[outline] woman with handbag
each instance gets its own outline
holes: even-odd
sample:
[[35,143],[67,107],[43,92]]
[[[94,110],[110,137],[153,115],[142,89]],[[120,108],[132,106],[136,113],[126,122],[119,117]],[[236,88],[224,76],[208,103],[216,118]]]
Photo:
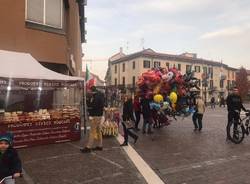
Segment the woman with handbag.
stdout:
[[124,100],[123,107],[123,112],[122,119],[123,119],[122,123],[124,134],[124,142],[119,146],[127,146],[128,144],[128,138],[129,136],[133,138],[135,143],[137,142],[138,136],[131,130],[134,129],[134,123],[135,121],[133,113],[133,104],[131,96],[127,95]]

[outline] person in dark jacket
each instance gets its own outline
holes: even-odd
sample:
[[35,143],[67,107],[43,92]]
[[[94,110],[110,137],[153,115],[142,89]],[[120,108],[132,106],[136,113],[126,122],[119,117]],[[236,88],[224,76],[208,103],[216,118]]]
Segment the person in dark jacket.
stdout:
[[210,101],[211,107],[211,109],[215,109],[216,103],[215,102],[215,98],[213,96]]
[[131,96],[126,96],[124,100],[123,109],[123,113],[122,117],[123,121],[122,123],[124,134],[124,142],[119,146],[127,146],[128,144],[128,138],[129,136],[133,138],[135,144],[137,141],[138,137],[137,135],[133,133],[132,129],[135,128],[131,125],[125,122],[131,122],[131,121],[135,122],[134,116],[133,113],[133,104]]
[[6,177],[12,176],[13,178],[13,179],[11,178],[4,180],[5,184],[14,184],[15,182],[15,180],[14,179],[20,177],[22,172],[22,166],[21,161],[17,152],[11,145],[12,143],[11,138],[9,134],[1,134],[0,137],[0,181]]
[[103,111],[105,103],[105,97],[103,93],[98,90],[97,90],[95,86],[94,85],[91,89],[92,91],[92,95],[89,101],[88,108],[88,110],[89,116],[94,117],[102,117],[103,115]]
[[223,107],[221,106],[225,107],[225,98],[222,96],[221,95],[220,102],[220,107]]
[[123,119],[124,121],[129,120],[135,121],[135,119],[133,113],[133,102],[131,96],[127,95],[126,97],[125,95],[123,106]]
[[[228,96],[226,100],[228,112],[228,118],[227,129],[228,129],[230,125],[233,120],[236,122],[234,125],[234,128],[237,129],[237,123],[238,121],[239,123],[240,115],[240,111],[242,110],[246,112],[248,110],[243,106],[241,96],[240,98],[239,92],[237,88],[234,88],[232,93],[228,95]],[[229,139],[230,135],[228,133],[227,135],[227,139]]]
[[140,119],[141,115],[141,109],[140,98],[137,96],[135,96],[134,103],[133,102],[134,113],[136,118],[135,123],[135,130],[137,131],[141,130],[139,128]]
[[[89,139],[86,147],[80,150],[80,151],[84,153],[88,153],[92,150],[102,151],[103,150],[102,141],[101,123],[101,119],[102,119],[105,101],[105,98],[103,93],[97,90],[95,86],[94,86],[91,88],[92,94],[90,101],[89,99],[88,110],[90,122],[90,128]],[[94,141],[95,139],[97,143],[97,147],[93,148]]]
[[144,121],[143,122],[143,130],[142,130],[143,132],[141,133],[145,134],[146,133],[146,129],[148,125],[148,127],[147,133],[151,134],[152,133],[153,133],[151,129],[152,114],[150,106],[150,101],[151,103],[150,97],[148,94],[146,97],[141,100],[142,113]]

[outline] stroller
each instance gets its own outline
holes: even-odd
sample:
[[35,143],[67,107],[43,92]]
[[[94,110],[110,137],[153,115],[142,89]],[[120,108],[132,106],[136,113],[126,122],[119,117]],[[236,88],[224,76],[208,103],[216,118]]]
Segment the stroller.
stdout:
[[153,128],[162,128],[162,127],[170,125],[170,121],[167,117],[164,111],[162,110],[158,110],[160,111],[153,111],[153,117],[152,115],[154,123]]

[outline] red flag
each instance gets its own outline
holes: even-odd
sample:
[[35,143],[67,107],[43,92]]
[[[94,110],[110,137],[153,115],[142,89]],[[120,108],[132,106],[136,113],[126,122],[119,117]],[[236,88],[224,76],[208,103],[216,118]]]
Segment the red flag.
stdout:
[[96,81],[94,77],[92,78],[91,79],[87,81],[86,86],[87,90],[90,90],[91,88],[91,87],[95,86]]

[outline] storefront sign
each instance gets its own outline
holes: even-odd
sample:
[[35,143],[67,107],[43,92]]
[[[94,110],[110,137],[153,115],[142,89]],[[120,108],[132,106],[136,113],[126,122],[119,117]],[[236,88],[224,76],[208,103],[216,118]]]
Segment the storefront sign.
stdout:
[[79,87],[79,88],[83,87],[83,81],[62,81],[41,80],[31,79],[15,79],[13,78],[9,79],[0,77],[0,87],[5,87],[12,86],[10,87],[31,88],[63,88],[65,87],[70,88]]
[[24,122],[4,124],[0,124],[0,127],[1,131],[8,131],[13,133],[14,135],[14,146],[17,148],[34,146],[38,145],[55,143],[80,140],[81,131],[80,120],[79,118],[75,118],[73,119],[48,120],[41,121],[29,122]]

